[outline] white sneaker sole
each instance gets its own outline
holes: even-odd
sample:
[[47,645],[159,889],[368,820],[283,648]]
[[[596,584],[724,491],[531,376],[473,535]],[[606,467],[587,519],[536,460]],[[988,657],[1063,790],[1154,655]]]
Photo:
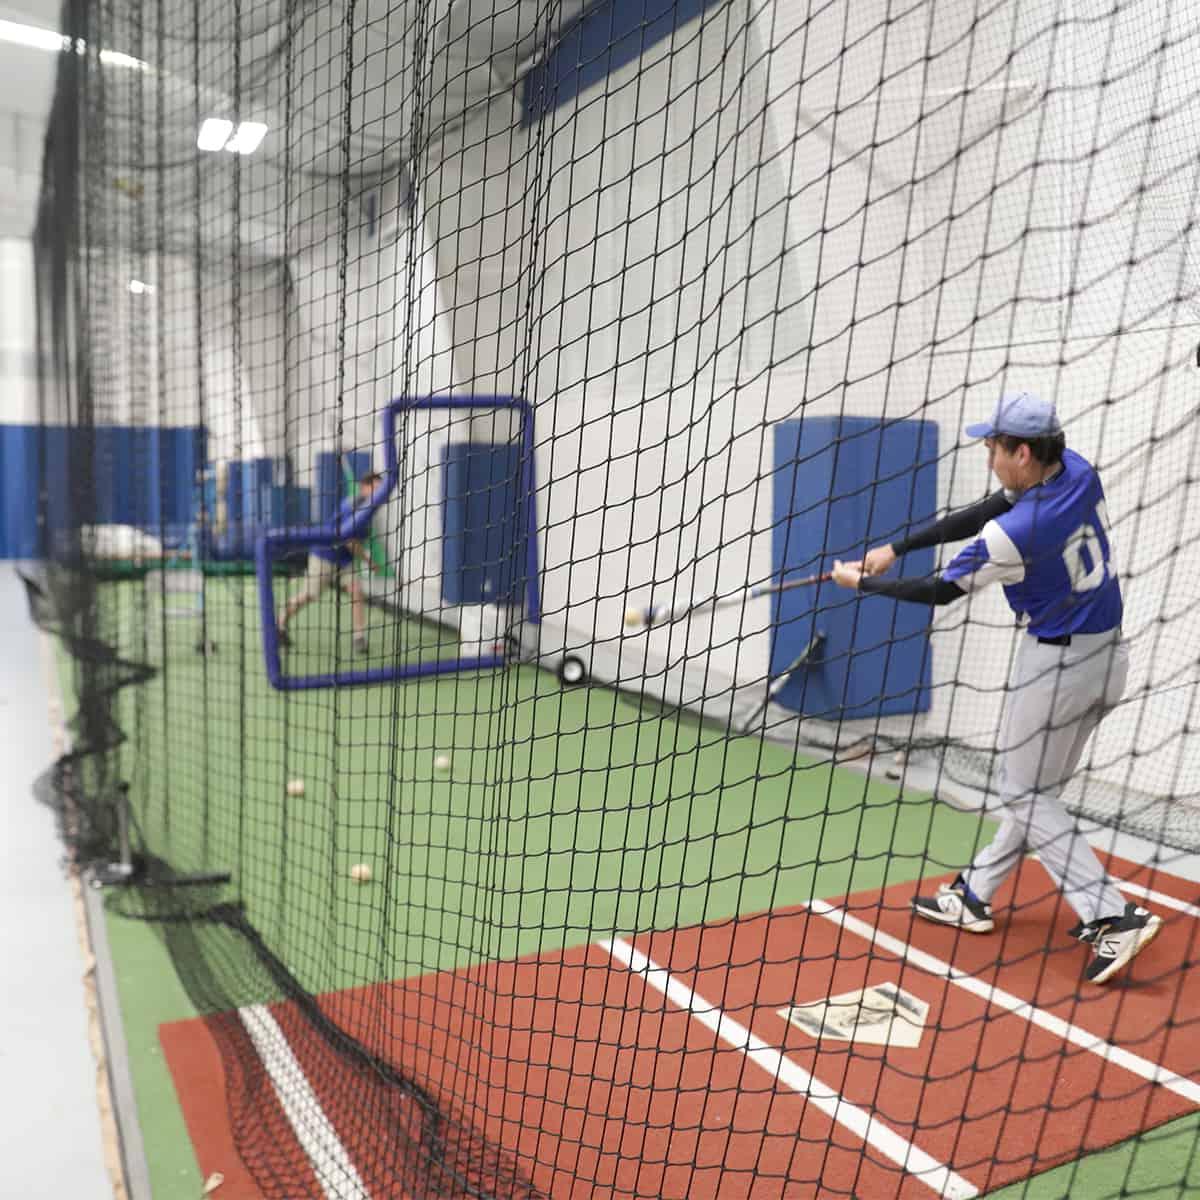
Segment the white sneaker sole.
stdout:
[[1102,973],[1092,978],[1089,982],[1096,984],[1103,984],[1128,963],[1144,948],[1152,942],[1161,930],[1163,923],[1159,916],[1151,915],[1146,924],[1139,932],[1137,939],[1132,941],[1123,954],[1117,956],[1105,969]]
[[990,919],[982,920],[969,915],[964,909],[963,915],[957,916],[945,913],[940,908],[920,906],[914,902],[911,907],[913,912],[927,920],[948,926],[955,927],[974,934],[985,934],[994,931],[994,921]]

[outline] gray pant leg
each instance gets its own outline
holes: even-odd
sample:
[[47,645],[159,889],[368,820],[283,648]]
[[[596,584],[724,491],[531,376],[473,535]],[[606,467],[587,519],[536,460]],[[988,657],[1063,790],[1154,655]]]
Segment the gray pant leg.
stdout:
[[1029,637],[1021,639],[1000,737],[1000,795],[1002,814],[995,838],[977,856],[964,875],[972,892],[988,901],[1029,850],[1035,853],[1082,922],[1123,912],[1125,901],[1059,798],[1060,790],[1074,772],[1089,738],[1105,712],[1122,696],[1128,672],[1128,647],[1115,638],[1082,638],[1070,648],[1045,647]]

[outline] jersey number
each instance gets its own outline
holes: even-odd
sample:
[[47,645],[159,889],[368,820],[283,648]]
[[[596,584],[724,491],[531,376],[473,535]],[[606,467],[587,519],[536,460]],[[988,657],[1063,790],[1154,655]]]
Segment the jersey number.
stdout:
[[[1062,557],[1074,592],[1086,592],[1099,587],[1105,580],[1116,576],[1116,569],[1106,505],[1103,500],[1095,507],[1094,522],[1085,522],[1074,531],[1065,544]],[[1105,542],[1108,547],[1108,556],[1103,555]],[[1100,529],[1104,534],[1104,541],[1101,540]]]

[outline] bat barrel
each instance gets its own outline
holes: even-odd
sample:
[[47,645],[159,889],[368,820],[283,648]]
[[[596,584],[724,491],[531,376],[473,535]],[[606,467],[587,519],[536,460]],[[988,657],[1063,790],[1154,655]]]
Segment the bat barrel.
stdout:
[[641,610],[633,609],[627,611],[626,625],[632,628],[646,628],[656,625],[678,621],[689,615],[706,610],[715,610],[746,603],[747,601],[793,588],[823,582],[831,577],[829,573],[794,580],[749,586],[738,592],[722,597],[711,597],[702,601],[687,601],[673,606],[666,604],[653,604]]

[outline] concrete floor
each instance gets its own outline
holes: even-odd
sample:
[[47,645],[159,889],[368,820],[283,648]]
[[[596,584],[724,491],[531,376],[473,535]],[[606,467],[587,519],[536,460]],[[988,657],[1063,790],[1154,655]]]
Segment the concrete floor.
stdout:
[[94,1058],[88,1041],[82,978],[84,967],[71,892],[61,864],[63,852],[52,813],[33,799],[32,782],[56,757],[50,725],[40,634],[30,620],[22,586],[12,563],[0,563],[0,761],[5,785],[0,810],[0,961],[6,964],[0,1002],[0,1193],[28,1200],[108,1200],[114,1193],[103,1161]]

